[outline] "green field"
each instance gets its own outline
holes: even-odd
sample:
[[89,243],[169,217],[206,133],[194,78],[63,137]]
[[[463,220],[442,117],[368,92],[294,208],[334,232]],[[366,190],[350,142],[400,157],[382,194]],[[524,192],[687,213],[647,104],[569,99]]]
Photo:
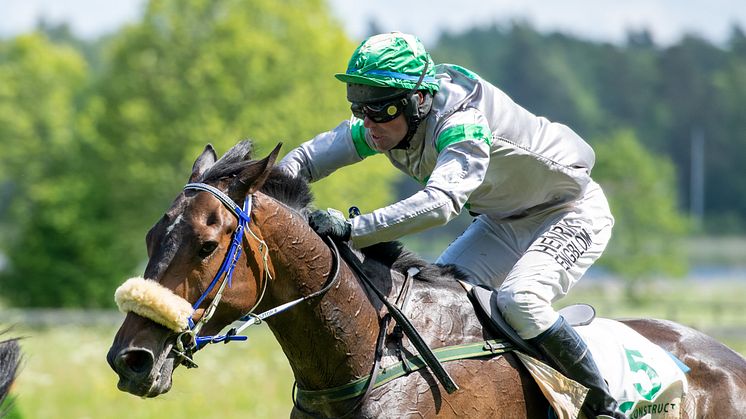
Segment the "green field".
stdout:
[[287,361],[267,327],[259,327],[252,332],[249,342],[215,345],[199,353],[197,357],[200,368],[189,370],[178,368],[174,375],[174,385],[169,393],[154,399],[144,399],[119,391],[116,386],[117,378],[106,362],[105,356],[117,328],[85,328],[68,326],[54,329],[36,330],[15,329],[13,333],[28,336],[22,343],[25,359],[13,392],[16,396],[14,412],[8,418],[84,418],[97,419],[101,418],[156,419],[181,417],[208,418],[273,418],[288,417],[292,405],[290,393],[293,381]]
[[[198,369],[188,370],[179,367],[174,376],[174,386],[168,394],[154,399],[142,399],[116,390],[116,377],[104,360],[117,326],[79,326],[61,325],[54,328],[44,327],[31,328],[18,325],[12,334],[27,336],[22,342],[25,357],[18,380],[13,389],[16,399],[10,418],[154,418],[177,417],[220,418],[270,418],[287,417],[291,408],[292,379],[287,361],[268,329],[262,325],[251,332],[249,343],[234,343],[209,347],[197,355]],[[741,302],[746,295],[746,284],[729,282],[722,284],[695,284],[683,282],[672,282],[649,287],[642,302],[635,305],[625,304],[621,288],[607,284],[586,284],[574,292],[568,301],[594,302],[599,314],[608,317],[648,317],[671,318],[714,335],[742,354],[746,354],[746,306]]]

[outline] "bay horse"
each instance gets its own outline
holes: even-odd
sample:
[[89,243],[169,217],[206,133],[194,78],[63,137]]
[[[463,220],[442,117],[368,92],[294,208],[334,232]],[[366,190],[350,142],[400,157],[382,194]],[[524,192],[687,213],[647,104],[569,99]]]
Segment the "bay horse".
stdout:
[[[241,223],[230,207],[252,200],[245,232],[238,239],[244,250],[237,258],[233,278],[201,333],[214,335],[250,311],[263,312],[309,295],[315,296],[265,320],[289,361],[299,394],[315,394],[369,377],[379,357],[375,350],[382,329],[384,357],[393,357],[400,348],[396,328],[380,329],[386,310],[381,301],[369,293],[346,262],[337,260],[330,246],[309,227],[307,220],[312,198],[307,184],[273,167],[280,145],[263,160],[251,160],[251,142],[243,141],[234,146],[219,160],[209,144],[194,163],[188,183],[208,184],[225,194],[232,202],[223,202],[212,192],[184,189],[145,237],[149,259],[143,275],[192,304],[206,294],[205,304],[215,300],[218,290],[210,286],[230,248],[233,234]],[[291,417],[458,417],[547,418],[548,404],[534,380],[512,352],[497,355],[455,360],[442,364],[461,388],[451,394],[444,392],[428,369],[418,369],[352,398],[296,397]],[[405,313],[432,349],[483,341],[497,337],[480,324],[453,268],[430,265],[395,245],[385,244],[357,252],[366,273],[383,293],[396,300],[404,283],[410,284]],[[623,322],[676,356],[690,367],[687,418],[735,418],[746,413],[746,359],[699,331],[665,320],[637,319]],[[180,350],[180,333],[130,311],[116,334],[106,359],[119,377],[118,389],[143,397],[155,397],[170,390],[174,368],[193,361]],[[194,322],[206,313],[201,305],[195,308],[191,318]],[[410,283],[407,279],[409,268],[420,269]]]

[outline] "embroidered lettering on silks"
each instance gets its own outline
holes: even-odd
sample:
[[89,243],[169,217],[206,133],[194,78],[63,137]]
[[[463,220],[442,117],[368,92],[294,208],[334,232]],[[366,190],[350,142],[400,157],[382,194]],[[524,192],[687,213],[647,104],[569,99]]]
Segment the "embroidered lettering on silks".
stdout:
[[574,264],[588,249],[592,243],[591,235],[585,228],[578,226],[571,225],[565,221],[561,221],[553,226],[536,240],[526,252],[534,251],[543,253],[550,256],[566,270],[570,269]]

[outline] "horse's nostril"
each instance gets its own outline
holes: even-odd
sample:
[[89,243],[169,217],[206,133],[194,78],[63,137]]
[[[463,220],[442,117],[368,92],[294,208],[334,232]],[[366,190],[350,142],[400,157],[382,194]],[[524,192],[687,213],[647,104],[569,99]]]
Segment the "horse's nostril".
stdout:
[[152,355],[149,351],[145,350],[134,349],[121,352],[117,359],[117,364],[127,370],[137,375],[140,375],[149,373],[152,367],[154,359]]

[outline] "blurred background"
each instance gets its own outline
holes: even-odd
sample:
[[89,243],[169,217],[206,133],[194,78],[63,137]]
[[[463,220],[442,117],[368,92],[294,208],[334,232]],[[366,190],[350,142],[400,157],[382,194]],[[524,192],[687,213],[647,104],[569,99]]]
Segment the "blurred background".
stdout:
[[[103,359],[122,316],[114,310],[113,291],[124,279],[141,274],[146,260],[144,236],[187,181],[193,160],[208,142],[221,154],[240,139],[252,138],[261,157],[282,140],[284,152],[349,117],[344,85],[334,79],[360,41],[373,33],[398,30],[419,35],[437,62],[457,63],[493,82],[529,111],[569,125],[593,146],[598,157],[593,177],[603,185],[618,222],[607,252],[563,304],[588,301],[605,317],[647,316],[671,319],[706,332],[746,355],[746,123],[746,8],[737,0],[593,2],[589,0],[547,1],[403,1],[349,2],[341,0],[121,0],[113,3],[88,0],[0,0],[0,325],[19,337],[25,353],[8,418],[157,418],[198,413],[207,417],[278,417],[290,413],[292,377],[283,354],[266,328],[254,332],[248,344],[221,345],[199,353],[200,369],[176,372],[173,391],[155,400],[142,400],[116,390],[116,377]],[[398,173],[379,155],[314,185],[315,206],[345,209],[353,204],[368,212],[413,193],[419,184]],[[405,245],[432,261],[471,220],[465,214],[447,226],[405,239]]]

